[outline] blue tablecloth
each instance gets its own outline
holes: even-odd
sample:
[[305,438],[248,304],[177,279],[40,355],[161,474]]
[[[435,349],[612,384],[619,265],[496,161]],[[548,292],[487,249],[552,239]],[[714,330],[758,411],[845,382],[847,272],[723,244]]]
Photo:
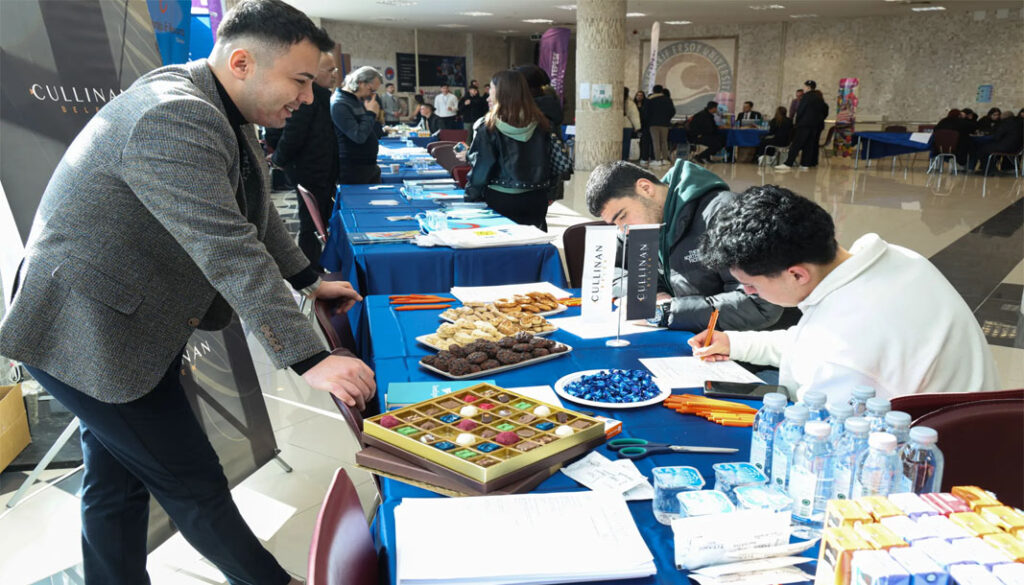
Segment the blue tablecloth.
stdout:
[[[397,147],[404,146],[406,142],[406,138],[396,138],[387,137],[385,138],[380,138],[378,142],[382,145]],[[411,137],[409,138],[415,146],[424,147],[438,139],[433,136],[428,136],[426,137]]]
[[[931,147],[931,134],[927,143],[923,143],[910,140],[912,133],[890,132],[854,132],[854,138],[859,141],[860,147],[859,159],[867,160],[920,152],[929,151]],[[991,140],[991,136],[970,136],[971,141],[976,145]]]
[[725,129],[721,131],[726,133],[727,140],[726,144],[727,148],[744,147],[757,147],[760,143],[761,138],[770,132],[766,130],[750,128],[748,129]]
[[[638,469],[649,477],[652,467],[666,465],[692,465],[702,473],[710,489],[714,483],[713,464],[724,461],[743,461],[749,457],[750,429],[724,427],[693,416],[677,414],[661,406],[623,410],[596,409],[597,414],[623,421],[623,435],[679,444],[724,446],[741,449],[736,455],[688,454],[660,455],[637,461]],[[501,386],[553,385],[561,376],[582,370],[604,368],[643,368],[638,360],[643,357],[660,357],[691,354],[685,342],[693,335],[687,332],[663,330],[626,337],[632,344],[624,348],[607,348],[603,339],[583,340],[562,331],[554,332],[550,338],[573,346],[574,350],[566,356],[524,368],[490,376]],[[419,367],[417,361],[430,350],[414,341],[416,336],[434,332],[439,322],[435,311],[396,312],[390,308],[386,297],[369,297],[366,302],[378,388],[384,392],[390,382],[437,380],[441,378]],[[670,527],[659,524],[654,518],[650,501],[629,502],[629,509],[654,557],[658,572],[655,577],[615,582],[633,585],[675,584],[690,585],[686,574],[674,568],[673,536]],[[380,553],[387,558],[389,582],[395,583],[395,539],[394,508],[406,497],[440,497],[435,494],[400,482],[381,478],[383,504],[378,515]],[[557,473],[535,488],[536,492],[579,491],[585,489],[561,473]],[[603,446],[596,449],[607,457],[614,459],[615,455]],[[570,308],[563,316],[579,315],[579,308]],[[383,409],[383,396],[378,396]]]
[[[439,165],[435,164],[430,165],[426,169],[419,171],[409,166],[403,164],[397,173],[392,171],[385,165],[392,164],[385,159],[378,162],[381,164],[381,182],[387,184],[399,184],[406,180],[451,178],[451,173]],[[395,161],[397,165],[402,163]]]

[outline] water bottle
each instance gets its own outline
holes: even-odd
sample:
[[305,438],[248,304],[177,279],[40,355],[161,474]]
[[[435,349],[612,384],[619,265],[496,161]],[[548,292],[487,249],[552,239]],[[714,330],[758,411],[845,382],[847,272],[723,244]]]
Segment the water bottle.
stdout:
[[886,496],[894,491],[900,472],[900,460],[897,451],[897,438],[891,434],[882,432],[871,432],[868,442],[869,449],[859,456],[854,476],[854,486],[852,495],[856,498],[875,495]]
[[768,393],[763,398],[763,406],[755,416],[751,441],[750,462],[760,471],[767,476],[771,468],[771,464],[774,432],[784,418],[784,410],[788,402],[787,396],[780,393]]
[[909,430],[909,440],[899,451],[899,456],[902,467],[902,491],[911,492],[918,494],[936,492],[941,491],[941,484],[944,462],[943,454],[936,446],[938,435],[934,429],[927,427],[915,427]]
[[795,446],[789,472],[789,494],[793,500],[792,519],[797,528],[792,533],[801,538],[812,538],[822,530],[827,502],[831,498],[833,491],[833,452],[830,440],[831,426],[826,421],[808,421],[805,426],[804,436]]
[[858,459],[868,448],[868,440],[870,429],[870,423],[862,417],[850,417],[845,422],[843,435],[836,444],[834,450],[834,468],[833,499],[850,499],[853,485],[854,475]]
[[885,426],[883,431],[897,436],[898,448],[901,448],[907,443],[910,430],[911,421],[911,417],[908,413],[900,411],[890,411],[885,414],[884,419]]
[[817,390],[808,390],[804,395],[801,404],[807,407],[809,414],[808,420],[813,421],[823,421],[827,420],[829,414],[826,408],[827,396],[825,393]]
[[857,386],[852,389],[851,397],[849,402],[854,409],[853,416],[863,416],[866,411],[866,401],[875,396],[875,389],[868,386]]
[[827,409],[829,414],[827,421],[831,427],[830,440],[834,449],[844,434],[844,426],[847,419],[853,416],[853,408],[849,403],[838,402],[829,405]]
[[785,419],[777,428],[773,436],[771,474],[770,478],[771,484],[787,492],[788,482],[788,464],[796,443],[803,437],[804,425],[808,421],[809,413],[807,408],[801,405],[794,405],[786,408],[784,412]]
[[871,432],[885,432],[885,423],[884,418],[885,414],[891,410],[891,404],[889,400],[879,397],[872,397],[866,401],[866,410],[863,416],[868,419],[871,425]]

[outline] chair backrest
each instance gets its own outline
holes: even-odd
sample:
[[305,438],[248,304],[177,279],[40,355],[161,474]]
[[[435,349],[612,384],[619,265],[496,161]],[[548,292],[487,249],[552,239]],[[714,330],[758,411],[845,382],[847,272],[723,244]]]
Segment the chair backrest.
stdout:
[[443,146],[453,146],[458,143],[455,141],[437,141],[430,143],[426,146],[427,152],[433,155],[434,150]]
[[918,125],[917,131],[920,132],[925,132],[933,130],[935,128],[936,124],[920,124],[922,125]]
[[585,252],[585,242],[586,226],[593,225],[608,225],[602,220],[598,220],[569,226],[563,233],[563,250],[571,288],[578,288],[582,286],[582,275]]
[[933,131],[933,139],[932,144],[937,148],[940,153],[947,154],[955,153],[959,138],[959,133],[955,130],[941,129]]
[[357,346],[347,313],[339,310],[344,301],[343,299],[318,299],[314,300],[313,311],[318,324],[327,340],[330,349],[346,349],[355,354],[357,353]]
[[327,231],[326,224],[320,213],[318,205],[316,200],[312,193],[300,185],[297,185],[297,189],[301,197],[302,201],[313,221],[315,228],[317,237],[322,243],[326,243],[327,235]]
[[823,148],[829,148],[833,140],[835,132],[835,126],[831,126],[826,133],[824,141],[819,145]]
[[912,420],[916,420],[929,413],[951,405],[987,400],[1000,399],[1024,399],[1024,389],[1014,389],[997,391],[979,392],[934,393],[910,394],[896,397],[891,400],[891,406],[893,410],[906,412],[911,415]]
[[452,175],[459,188],[465,188],[468,178],[468,174],[472,167],[468,165],[461,165],[452,169]]
[[947,491],[955,485],[977,485],[994,492],[1003,504],[1020,508],[1024,505],[1024,468],[1020,464],[1024,459],[1024,399],[1003,399],[963,403],[946,407],[927,414],[916,421],[914,425],[934,428],[938,433],[939,441],[938,446],[945,458],[941,491]]
[[438,132],[438,139],[442,141],[467,142],[468,138],[468,132],[463,129],[443,129]]
[[904,133],[908,131],[907,127],[903,125],[891,125],[885,127],[883,131],[885,132]]
[[378,585],[378,559],[366,518],[355,487],[344,469],[338,469],[328,490],[317,518],[309,553],[307,585]]
[[447,145],[434,149],[433,153],[432,153],[438,164],[446,170],[450,172],[457,166],[465,164],[464,162],[459,160],[455,155],[454,149],[454,145]]

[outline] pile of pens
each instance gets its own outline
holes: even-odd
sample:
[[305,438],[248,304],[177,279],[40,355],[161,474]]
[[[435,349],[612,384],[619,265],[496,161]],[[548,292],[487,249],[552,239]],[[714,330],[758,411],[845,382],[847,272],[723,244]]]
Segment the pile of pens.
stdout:
[[664,406],[682,414],[694,414],[723,426],[738,427],[752,427],[757,410],[745,404],[714,399],[698,395],[683,394],[670,396],[663,402]]
[[389,304],[397,311],[428,310],[443,310],[451,307],[450,303],[455,301],[455,299],[433,295],[411,294],[403,295],[391,295],[389,298]]

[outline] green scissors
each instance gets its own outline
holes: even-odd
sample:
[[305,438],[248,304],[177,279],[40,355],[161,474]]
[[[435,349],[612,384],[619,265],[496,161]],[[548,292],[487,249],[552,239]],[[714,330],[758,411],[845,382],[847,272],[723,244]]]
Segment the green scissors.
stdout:
[[652,454],[673,452],[682,453],[734,453],[739,450],[735,448],[691,446],[672,445],[664,443],[657,443],[638,438],[621,438],[608,441],[607,446],[618,453],[619,458],[640,459]]

